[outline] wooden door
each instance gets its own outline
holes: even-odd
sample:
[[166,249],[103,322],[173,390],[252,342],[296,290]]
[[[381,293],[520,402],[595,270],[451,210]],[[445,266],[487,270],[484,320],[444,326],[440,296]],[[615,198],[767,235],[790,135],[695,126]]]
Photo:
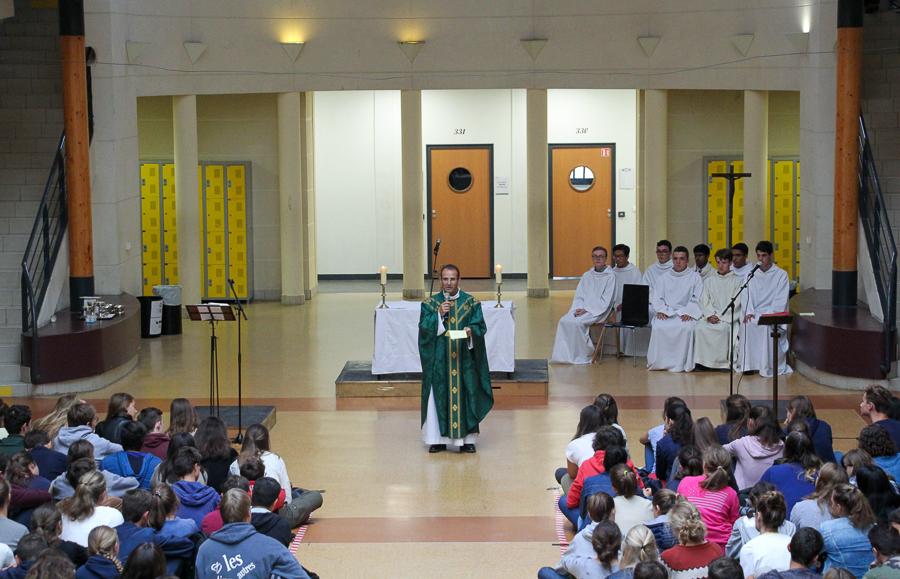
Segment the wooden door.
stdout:
[[614,145],[551,145],[550,189],[551,203],[551,272],[554,277],[578,277],[591,266],[591,248],[602,244],[611,252],[614,236],[614,222],[615,210],[613,193]]
[[431,249],[439,238],[442,242],[436,266],[449,263],[455,264],[460,268],[462,276],[468,278],[486,278],[493,275],[492,256],[492,146],[488,145],[466,147],[450,147],[428,146],[428,156],[429,266],[433,267]]

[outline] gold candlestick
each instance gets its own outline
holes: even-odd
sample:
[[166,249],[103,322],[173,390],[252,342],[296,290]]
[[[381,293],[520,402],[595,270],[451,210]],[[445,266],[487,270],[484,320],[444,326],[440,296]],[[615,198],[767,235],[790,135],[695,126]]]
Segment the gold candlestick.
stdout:
[[502,308],[504,307],[501,302],[501,294],[502,296],[501,289],[502,283],[498,283],[496,284],[497,288],[497,302],[494,307],[495,308]]
[[388,308],[390,307],[386,305],[386,284],[382,283],[381,286],[381,294],[382,302],[378,307],[378,309],[383,309]]

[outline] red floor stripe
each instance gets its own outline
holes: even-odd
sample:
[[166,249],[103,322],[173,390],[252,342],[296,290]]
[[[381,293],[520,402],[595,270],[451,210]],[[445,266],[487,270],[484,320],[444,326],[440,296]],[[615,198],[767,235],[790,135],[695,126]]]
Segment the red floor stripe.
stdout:
[[293,555],[296,555],[298,549],[308,529],[308,525],[304,525],[299,527],[295,536],[293,540],[290,545],[289,550]]
[[553,501],[555,516],[555,529],[558,542],[560,546],[561,555],[564,554],[569,545],[569,542],[566,536],[564,526],[565,522],[565,518],[561,511],[560,511],[558,503],[561,496],[561,491],[558,489],[553,492]]

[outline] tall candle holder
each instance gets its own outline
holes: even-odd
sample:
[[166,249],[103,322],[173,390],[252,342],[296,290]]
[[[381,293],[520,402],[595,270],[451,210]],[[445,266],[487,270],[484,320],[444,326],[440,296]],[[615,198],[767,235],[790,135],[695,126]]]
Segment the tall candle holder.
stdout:
[[381,286],[381,297],[382,301],[380,305],[379,304],[378,309],[386,309],[390,307],[386,305],[386,284],[382,283]]
[[496,284],[497,288],[497,302],[494,306],[494,308],[504,308],[504,307],[501,302],[501,295],[502,297],[501,289],[502,283],[498,283]]

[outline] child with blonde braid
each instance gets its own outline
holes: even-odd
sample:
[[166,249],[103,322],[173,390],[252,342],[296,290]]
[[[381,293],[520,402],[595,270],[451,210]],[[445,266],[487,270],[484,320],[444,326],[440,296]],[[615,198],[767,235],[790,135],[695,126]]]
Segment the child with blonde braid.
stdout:
[[691,579],[708,576],[708,567],[711,562],[723,555],[723,550],[719,545],[706,539],[707,530],[696,507],[688,501],[680,501],[669,512],[670,523],[677,540],[678,544],[662,553],[661,560],[669,572],[669,579]]
[[103,525],[94,528],[90,533],[88,539],[88,551],[90,556],[85,564],[78,569],[75,575],[76,579],[118,579],[122,571],[122,566],[118,559],[119,543],[117,533],[110,527]]

